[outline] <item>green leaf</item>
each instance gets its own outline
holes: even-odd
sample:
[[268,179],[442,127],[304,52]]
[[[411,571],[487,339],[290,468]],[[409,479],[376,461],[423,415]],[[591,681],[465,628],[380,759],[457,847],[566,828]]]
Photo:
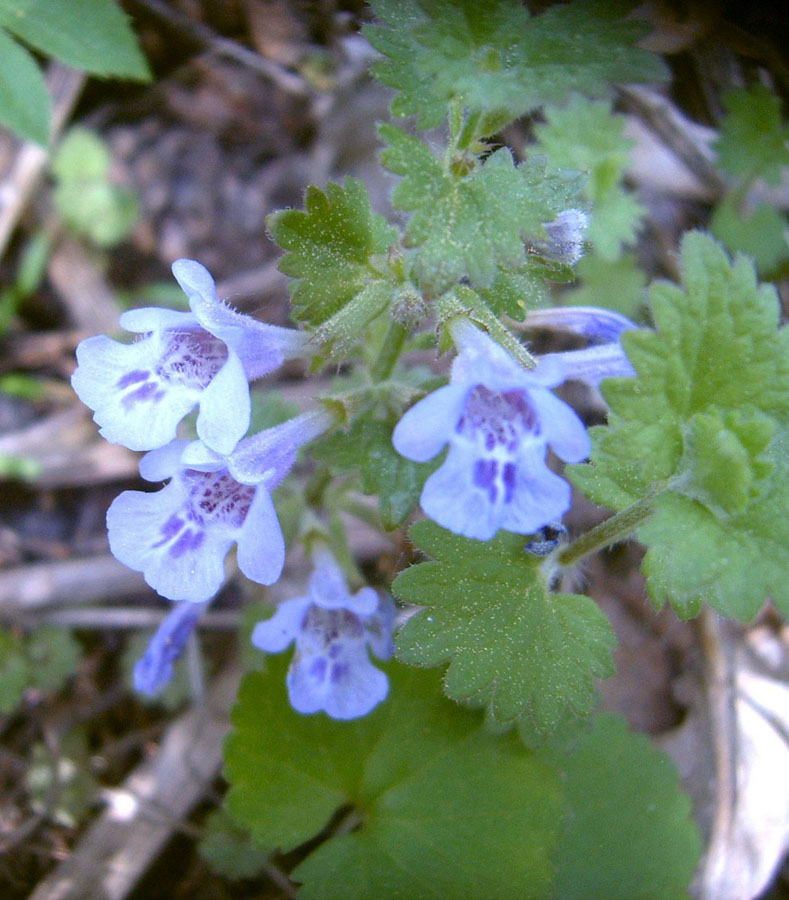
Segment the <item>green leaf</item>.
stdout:
[[479,123],[479,136],[493,133],[511,120],[546,102],[561,102],[573,90],[596,96],[603,94],[611,81],[638,82],[665,80],[668,70],[658,57],[634,46],[645,30],[641,24],[624,18],[629,4],[607,0],[586,0],[551,7],[541,15],[531,18],[524,5],[514,0],[374,0],[372,7],[385,24],[365,27],[364,33],[373,46],[387,58],[373,66],[376,78],[399,91],[392,103],[392,113],[402,116],[417,115],[420,129],[436,128],[444,119],[450,102],[458,102],[472,113],[487,115],[490,124]]
[[[361,180],[346,178],[343,186],[330,182],[323,191],[311,185],[306,192],[305,210],[286,210],[277,212],[268,217],[267,224],[275,241],[286,251],[279,264],[281,271],[297,280],[290,286],[294,315],[299,321],[319,326],[342,312],[357,300],[352,319],[356,333],[380,311],[381,300],[378,288],[373,289],[371,283],[384,278],[370,259],[376,255],[384,254],[397,239],[396,232],[381,215],[372,211],[367,191]],[[373,290],[367,306],[363,292]],[[368,305],[374,308],[368,317],[364,314]],[[394,291],[393,283],[388,289]]]
[[32,56],[0,29],[0,125],[6,126],[23,138],[45,146],[49,141],[50,98],[42,75]]
[[710,221],[710,231],[732,252],[739,252],[747,254],[752,257],[759,273],[763,275],[773,274],[780,264],[789,258],[789,242],[787,242],[787,220],[785,215],[773,206],[766,204],[759,204],[746,213],[740,212],[734,198],[728,196],[715,208]]
[[138,202],[133,192],[108,181],[111,157],[109,148],[99,136],[87,129],[77,127],[70,130],[59,146],[52,163],[52,171],[56,178],[54,197],[55,205],[64,222],[78,234],[87,237],[99,246],[110,247],[120,242],[132,228],[138,216]]
[[549,897],[553,873],[551,855],[562,827],[563,805],[559,779],[552,769],[523,750],[513,735],[498,738],[480,729],[478,717],[443,700],[436,674],[389,665],[390,698],[365,718],[349,722],[335,722],[322,715],[301,716],[289,708],[284,694],[284,661],[272,658],[269,674],[251,673],[244,680],[232,718],[234,729],[226,743],[226,769],[231,786],[227,802],[233,817],[248,827],[262,846],[288,851],[318,835],[338,812],[345,823],[315,848],[292,874],[305,900],[393,900],[398,896],[416,900],[491,900],[512,898],[513,885],[518,885],[522,897]]
[[629,731],[624,721],[608,713],[595,717],[592,729],[580,737],[568,753],[550,758],[564,773],[564,789],[570,805],[568,824],[557,851],[556,900],[588,900],[593,897],[608,900],[680,900],[687,897],[687,889],[702,850],[699,834],[690,816],[690,800],[679,790],[677,773],[669,757],[653,748],[645,737]]
[[269,863],[269,855],[260,849],[252,839],[248,831],[236,824],[224,810],[220,809],[212,813],[204,823],[202,836],[199,845],[199,853],[214,872],[230,879],[242,879],[253,878],[264,872]]
[[519,727],[538,741],[569,717],[586,714],[596,699],[594,678],[610,675],[614,670],[610,656],[615,637],[605,616],[590,598],[578,595],[549,594],[538,558],[524,551],[525,537],[503,532],[490,542],[479,542],[451,534],[427,519],[411,528],[412,541],[435,560],[415,565],[401,573],[392,584],[393,593],[403,600],[426,607],[408,620],[397,637],[398,657],[407,663],[430,667],[450,662],[445,679],[445,692],[455,700],[486,704],[493,719],[503,724],[520,718]]
[[55,691],[60,689],[70,677],[74,675],[82,655],[82,647],[67,629],[54,627],[41,627],[32,632],[25,641],[25,655],[28,661],[31,684],[45,691]]
[[406,459],[396,452],[392,444],[393,423],[377,419],[370,413],[357,418],[347,431],[337,431],[313,446],[312,454],[315,459],[324,461],[336,474],[360,469],[364,493],[378,495],[381,518],[385,528],[392,529],[399,527],[416,506],[425,480],[438,465],[438,461],[418,464]]
[[546,154],[551,167],[576,169],[589,175],[583,191],[591,206],[591,220],[585,235],[601,258],[611,262],[619,257],[623,244],[633,243],[644,209],[633,194],[623,189],[622,178],[634,142],[623,136],[625,117],[613,114],[608,101],[591,101],[576,95],[565,108],[547,107],[545,111],[546,122],[535,127],[538,148]]
[[772,185],[778,185],[781,180],[783,167],[789,164],[789,129],[781,121],[781,100],[760,82],[748,88],[738,88],[725,95],[723,101],[728,113],[722,124],[720,136],[714,145],[718,158],[718,163],[722,170],[746,183],[759,176]]
[[789,423],[789,329],[778,330],[778,301],[773,287],[757,284],[753,266],[745,257],[730,263],[722,249],[708,236],[690,232],[682,244],[683,288],[663,283],[652,285],[650,296],[656,330],[624,333],[621,340],[638,374],[637,378],[608,380],[601,387],[611,409],[611,427],[593,429],[592,465],[569,467],[570,478],[594,501],[619,511],[655,491],[654,512],[637,534],[650,547],[643,563],[650,597],[658,606],[670,600],[682,616],[694,615],[705,601],[725,615],[746,619],[756,613],[768,594],[789,613],[789,584],[784,574],[789,545],[789,520],[785,514],[789,497],[789,453],[785,444]]
[[150,71],[140,51],[126,15],[114,0],[70,0],[66,4],[60,0],[0,0],[0,24],[31,46],[72,66],[100,76],[118,76],[140,80],[150,80]]
[[528,259],[523,239],[544,237],[543,223],[553,220],[559,212],[572,206],[581,182],[575,174],[546,172],[543,159],[535,158],[516,166],[509,148],[499,148],[481,164],[471,159],[459,174],[445,168],[424,143],[393,126],[385,124],[378,128],[388,147],[382,152],[382,164],[392,172],[404,176],[393,192],[392,201],[395,206],[413,213],[406,230],[406,246],[417,247],[412,274],[422,289],[435,297],[465,277],[481,287],[490,286],[499,267],[516,270]]

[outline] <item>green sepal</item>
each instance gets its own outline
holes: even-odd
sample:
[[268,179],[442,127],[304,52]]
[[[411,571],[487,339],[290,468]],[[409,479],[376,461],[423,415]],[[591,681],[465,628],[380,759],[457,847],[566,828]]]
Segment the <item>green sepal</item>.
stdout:
[[[360,180],[348,177],[342,185],[330,182],[323,191],[313,185],[306,190],[305,210],[285,210],[274,213],[267,218],[267,224],[273,238],[287,252],[279,262],[280,270],[296,279],[290,286],[294,318],[315,327],[328,322],[375,280],[385,278],[373,265],[370,258],[385,253],[397,239],[397,233],[380,214],[373,212],[366,188]],[[362,312],[354,314],[364,320],[365,304],[362,300]],[[377,305],[381,297],[373,293],[373,305]]]
[[476,286],[490,286],[499,268],[517,269],[527,261],[524,239],[545,237],[543,225],[574,204],[583,178],[575,173],[547,172],[543,157],[534,157],[516,166],[509,148],[499,148],[482,162],[470,158],[462,171],[456,172],[442,164],[422,141],[389,124],[381,124],[378,129],[387,146],[381,155],[383,166],[404,178],[393,190],[392,201],[395,206],[413,213],[406,227],[405,245],[416,248],[411,265],[412,278],[426,294],[436,297],[465,277]]
[[562,830],[564,809],[560,778],[552,767],[523,750],[514,734],[498,738],[481,729],[478,716],[443,699],[438,675],[390,663],[386,668],[390,681],[390,697],[367,716],[348,722],[332,721],[323,715],[301,716],[288,706],[284,684],[286,660],[271,656],[266,674],[251,673],[244,678],[232,717],[233,730],[225,745],[226,773],[231,785],[227,803],[232,816],[250,830],[260,846],[288,851],[315,837],[340,813],[339,830],[326,836],[291,873],[304,900],[395,900],[444,900],[511,899],[513,885],[524,885],[524,897],[549,897],[553,877],[552,854]]
[[393,300],[395,284],[391,281],[376,280],[364,284],[356,294],[340,309],[316,328],[313,337],[313,342],[322,349],[313,367],[321,366],[329,356],[345,356],[354,343],[362,338],[366,327],[376,318],[387,310]]
[[610,427],[591,429],[593,444],[591,465],[567,467],[572,481],[594,501],[620,511],[648,495],[655,495],[652,517],[638,528],[638,536],[649,548],[643,563],[649,595],[658,606],[669,600],[683,617],[696,614],[705,601],[725,615],[746,619],[754,615],[769,594],[781,609],[789,611],[789,585],[783,573],[789,548],[787,516],[789,461],[785,434],[789,426],[789,329],[778,330],[778,303],[773,287],[757,283],[752,263],[744,257],[731,262],[710,236],[690,232],[682,244],[683,288],[658,282],[651,288],[650,299],[656,330],[625,332],[620,339],[639,376],[603,382],[602,391],[611,409]]
[[436,666],[449,662],[444,682],[446,694],[456,700],[486,706],[492,721],[503,723],[519,720],[519,728],[539,741],[569,717],[587,714],[596,700],[595,678],[613,673],[611,654],[615,636],[605,616],[590,598],[578,595],[549,593],[539,559],[524,550],[526,537],[501,531],[491,542],[481,542],[454,535],[427,519],[412,526],[411,539],[434,560],[409,567],[396,578],[391,589],[398,598],[425,608],[408,620],[396,638],[398,659],[415,666]]
[[376,78],[398,91],[390,106],[395,116],[416,115],[422,130],[439,126],[452,103],[479,115],[475,134],[481,138],[501,129],[507,122],[546,102],[562,102],[572,90],[598,96],[605,93],[611,81],[638,82],[665,80],[668,71],[660,58],[635,46],[645,31],[642,24],[625,18],[629,4],[607,0],[589,0],[551,7],[541,15],[530,18],[528,10],[517,0],[374,0],[372,7],[385,24],[364,27],[364,35],[385,58],[373,66]]

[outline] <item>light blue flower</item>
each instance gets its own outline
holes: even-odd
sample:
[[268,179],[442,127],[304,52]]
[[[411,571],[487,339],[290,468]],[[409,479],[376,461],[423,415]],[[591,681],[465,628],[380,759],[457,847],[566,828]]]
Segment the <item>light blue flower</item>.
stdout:
[[295,652],[287,677],[287,687],[291,704],[298,713],[310,714],[322,710],[331,718],[345,720],[364,716],[387,697],[388,677],[371,663],[369,651],[384,661],[393,653],[392,636],[394,606],[390,598],[381,598],[372,588],[364,587],[355,594],[350,593],[343,573],[330,553],[324,550],[316,555],[307,595],[282,602],[273,617],[257,624],[252,635],[252,643],[265,652],[281,652],[295,641]]
[[171,680],[173,672],[173,664],[180,655],[197,622],[209,605],[208,603],[193,603],[184,601],[176,604],[162,622],[150,641],[146,652],[135,664],[133,677],[135,690],[152,697],[158,695]]
[[449,451],[443,464],[428,478],[421,495],[421,507],[430,518],[454,533],[481,540],[489,540],[501,529],[529,535],[559,520],[570,504],[570,485],[547,467],[545,459],[548,446],[566,462],[579,462],[589,455],[590,443],[586,429],[573,410],[549,391],[567,376],[561,362],[545,360],[534,371],[522,368],[493,340],[464,319],[458,319],[449,327],[459,351],[452,368],[450,383],[425,397],[405,413],[393,432],[393,444],[400,454],[419,463],[433,458],[449,443]]
[[323,432],[335,421],[331,415],[321,410],[302,415],[241,441],[232,455],[220,456],[201,442],[176,441],[145,454],[140,463],[140,473],[147,481],[170,481],[158,492],[126,491],[116,498],[108,510],[107,521],[110,549],[117,559],[134,570],[143,572],[146,582],[164,598],[200,603],[213,597],[224,581],[224,559],[233,544],[237,544],[237,562],[244,575],[260,584],[272,584],[279,578],[284,562],[284,541],[270,493],[279,484],[294,464],[299,447]]
[[636,374],[620,343],[620,337],[623,332],[638,327],[624,316],[611,310],[593,307],[569,306],[529,311],[524,324],[532,328],[544,328],[569,332],[588,338],[591,345],[584,349],[553,353],[542,356],[538,367],[550,364],[560,364],[565,374],[565,379],[581,380],[596,388],[604,377],[632,377]]
[[159,308],[144,308],[127,311],[120,318],[121,327],[142,336],[130,344],[123,344],[102,335],[85,339],[77,348],[78,366],[72,377],[72,386],[82,401],[94,411],[94,417],[105,439],[139,451],[160,448],[175,438],[177,424],[198,404],[197,432],[202,441],[219,453],[229,453],[250,427],[250,400],[248,382],[275,370],[284,360],[306,354],[309,336],[296,330],[268,325],[233,310],[217,299],[214,282],[207,270],[197,261],[182,259],[173,263],[173,273],[189,299],[191,313]]

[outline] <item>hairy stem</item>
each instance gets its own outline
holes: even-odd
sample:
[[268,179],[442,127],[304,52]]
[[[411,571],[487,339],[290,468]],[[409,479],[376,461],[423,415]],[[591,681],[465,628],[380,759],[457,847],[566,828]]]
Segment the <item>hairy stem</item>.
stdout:
[[570,567],[584,557],[602,548],[630,537],[636,530],[651,514],[658,492],[653,492],[632,505],[602,522],[563,549],[558,555],[559,565]]

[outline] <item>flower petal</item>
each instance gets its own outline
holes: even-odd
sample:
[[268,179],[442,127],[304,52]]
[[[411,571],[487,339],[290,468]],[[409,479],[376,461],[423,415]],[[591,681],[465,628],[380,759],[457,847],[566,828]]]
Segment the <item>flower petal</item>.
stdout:
[[364,587],[354,595],[350,593],[344,573],[330,552],[324,549],[316,552],[313,558],[314,570],[309,582],[309,596],[314,604],[325,609],[345,609],[360,616],[364,616],[374,613],[378,606],[378,595],[372,588]]
[[277,486],[288,473],[294,464],[299,448],[325,431],[336,421],[333,415],[324,409],[318,408],[241,440],[228,459],[228,466],[233,477],[240,482],[248,484],[265,483],[270,490]]
[[283,651],[296,637],[301,627],[306,612],[310,605],[310,600],[306,597],[299,597],[287,600],[278,604],[276,611],[271,618],[257,623],[252,633],[251,640],[254,645],[265,652],[274,653]]
[[182,331],[197,328],[199,323],[193,313],[173,310],[162,307],[146,307],[128,310],[121,314],[119,321],[120,326],[127,331],[138,333],[147,333],[168,330]]
[[388,660],[394,654],[394,646],[392,635],[396,612],[395,605],[390,596],[386,595],[380,598],[378,610],[364,620],[367,643],[376,657],[381,660]]
[[82,341],[77,349],[78,366],[72,377],[72,386],[82,401],[94,411],[94,419],[101,428],[101,433],[108,441],[121,444],[135,450],[147,450],[162,446],[174,439],[178,423],[197,403],[199,393],[189,388],[163,381],[156,372],[161,353],[161,343],[158,336],[152,335],[130,344],[121,344],[101,335]]
[[152,638],[145,653],[136,663],[134,669],[134,686],[138,692],[154,697],[168,684],[172,677],[174,661],[179,657],[198,620],[207,608],[208,604],[181,602],[174,605],[173,609],[162,622]]
[[198,436],[210,448],[224,455],[229,455],[249,428],[251,412],[251,404],[248,382],[241,362],[234,352],[230,352],[227,360],[200,395],[200,410],[196,424]]
[[266,585],[274,584],[281,575],[285,558],[285,545],[277,514],[269,493],[265,486],[259,485],[238,536],[237,562],[243,574],[255,582]]
[[418,402],[406,412],[395,427],[392,438],[393,444],[398,453],[407,458],[417,462],[424,462],[437,455],[448,441],[462,415],[469,386],[450,384],[437,389]]
[[591,443],[586,427],[571,407],[547,390],[534,389],[529,391],[529,397],[536,411],[543,430],[543,436],[554,451],[564,461],[574,463],[582,461],[588,457],[591,449]]
[[420,504],[426,515],[443,527],[457,534],[480,540],[490,540],[500,528],[499,506],[491,502],[488,491],[475,484],[473,480],[474,467],[478,459],[476,449],[467,444],[457,444],[452,446],[446,459],[439,469],[428,478],[421,493]]
[[224,581],[224,559],[234,539],[231,529],[204,527],[189,519],[186,490],[178,478],[174,478],[166,487],[154,493],[126,491],[114,500],[106,514],[110,549],[117,559],[134,570],[142,572],[147,583],[162,596],[172,600],[205,601],[214,596]]
[[287,677],[287,683],[290,701],[296,711],[307,714],[323,710],[333,719],[348,720],[364,716],[388,695],[388,677],[371,663],[364,644],[357,640],[346,644],[343,654],[333,660],[321,655],[300,655],[297,651]]
[[193,300],[216,300],[216,291],[214,279],[203,265],[195,260],[182,258],[175,261],[171,267],[174,276],[189,300],[191,307]]
[[140,474],[145,480],[153,482],[164,481],[172,477],[181,467],[182,456],[186,448],[191,444],[187,441],[173,441],[165,446],[148,452],[141,459],[139,463]]
[[549,469],[543,459],[544,449],[537,446],[531,446],[521,456],[516,467],[516,482],[510,501],[502,506],[500,512],[499,527],[519,534],[533,534],[546,525],[559,521],[570,505],[571,491],[569,483]]

